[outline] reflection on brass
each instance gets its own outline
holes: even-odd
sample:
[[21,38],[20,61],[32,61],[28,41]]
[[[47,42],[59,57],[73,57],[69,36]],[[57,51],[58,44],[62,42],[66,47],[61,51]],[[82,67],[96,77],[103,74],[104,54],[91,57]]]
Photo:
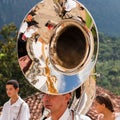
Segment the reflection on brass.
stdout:
[[56,81],[56,77],[55,76],[51,76],[51,74],[50,70],[48,66],[49,62],[47,57],[46,61],[45,74],[46,78],[47,76],[47,82],[46,80],[47,84],[48,92],[51,93],[56,93],[57,95],[58,91],[55,87],[54,84]]
[[96,79],[95,77],[91,75],[84,83],[82,86],[72,92],[73,96],[72,94],[72,98],[69,104],[69,108],[75,111],[80,114],[85,114],[87,113],[89,109],[92,104],[93,99],[94,100],[96,89]]
[[43,0],[37,4],[28,12],[21,25],[18,36],[18,42],[17,46],[18,50],[18,57],[20,65],[22,71],[29,83],[39,90],[45,93],[52,94],[62,94],[66,93],[71,92],[79,87],[83,85],[90,76],[95,66],[97,59],[99,42],[97,29],[94,21],[91,15],[84,5],[77,1],[73,0]]
[[98,55],[99,44],[98,33],[95,23],[91,15],[87,9],[80,2],[73,0],[43,0],[33,7],[26,16],[21,25],[18,36],[18,41],[17,45],[18,51],[18,58],[20,66],[22,71],[29,83],[39,90],[47,94],[58,95],[60,94],[71,93],[72,98],[69,104],[70,109],[75,111],[80,114],[86,114],[86,113],[91,105],[95,95],[96,76],[93,76],[95,72],[95,67]]

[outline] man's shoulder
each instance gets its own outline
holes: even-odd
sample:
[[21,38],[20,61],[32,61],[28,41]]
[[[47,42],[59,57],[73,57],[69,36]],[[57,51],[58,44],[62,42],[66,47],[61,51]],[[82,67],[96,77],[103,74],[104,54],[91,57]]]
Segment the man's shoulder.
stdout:
[[23,105],[24,107],[28,107],[28,104],[24,101],[23,100]]
[[28,105],[20,96],[19,98],[20,104],[24,107],[28,107]]
[[115,120],[120,120],[120,113],[115,113]]
[[90,120],[92,119],[87,116],[85,115],[80,115],[81,118],[85,120]]

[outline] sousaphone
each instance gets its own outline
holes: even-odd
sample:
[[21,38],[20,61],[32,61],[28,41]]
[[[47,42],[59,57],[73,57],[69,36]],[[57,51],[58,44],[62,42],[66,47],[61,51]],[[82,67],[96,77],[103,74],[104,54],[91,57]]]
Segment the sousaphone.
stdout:
[[22,22],[19,32],[17,45],[18,51],[18,60],[22,71],[28,82],[40,91],[44,93],[55,95],[65,94],[71,92],[73,96],[71,101],[69,107],[75,111],[85,114],[88,110],[94,98],[95,94],[96,85],[95,66],[97,60],[99,43],[98,34],[97,30],[96,25],[91,15],[84,5],[77,1],[71,0],[43,0],[34,6],[27,14]]

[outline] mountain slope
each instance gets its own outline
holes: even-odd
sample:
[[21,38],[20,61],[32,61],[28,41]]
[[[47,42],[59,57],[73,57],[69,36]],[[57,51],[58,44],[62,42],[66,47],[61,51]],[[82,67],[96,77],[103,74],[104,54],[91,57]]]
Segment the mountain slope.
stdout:
[[19,27],[24,17],[29,10],[36,4],[41,0],[0,0],[0,27],[1,27],[5,24],[12,23],[10,22],[14,23]]
[[[120,0],[86,0],[78,0],[85,5],[92,15],[95,20],[96,23],[99,31],[111,36],[120,36],[120,29],[119,25],[120,19],[120,9],[119,4],[120,6]],[[5,24],[7,24],[13,22],[19,27],[21,22],[28,11],[37,3],[42,0],[0,0],[0,27],[1,27]]]
[[120,9],[119,4],[120,6],[120,0],[113,0],[115,1],[111,0],[90,0],[92,1],[88,0],[78,0],[80,1],[87,7],[92,14],[92,15],[94,18],[98,28],[98,30],[103,32],[108,35],[115,36],[120,36],[120,29],[119,25],[120,21]]

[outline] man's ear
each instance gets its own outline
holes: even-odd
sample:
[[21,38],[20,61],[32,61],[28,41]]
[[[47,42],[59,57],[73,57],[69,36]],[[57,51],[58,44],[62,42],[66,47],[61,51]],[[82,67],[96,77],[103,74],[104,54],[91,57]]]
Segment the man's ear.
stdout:
[[69,102],[71,98],[71,94],[66,94],[65,97],[67,101],[68,102]]
[[105,108],[106,107],[105,104],[103,104],[101,105]]
[[16,88],[16,91],[19,92],[19,88]]

